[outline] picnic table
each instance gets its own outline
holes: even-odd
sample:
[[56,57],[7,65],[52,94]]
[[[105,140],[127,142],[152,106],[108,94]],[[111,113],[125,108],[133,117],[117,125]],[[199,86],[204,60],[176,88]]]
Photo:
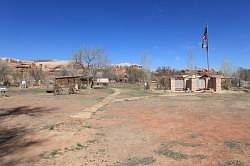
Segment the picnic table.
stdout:
[[9,90],[5,87],[0,87],[0,93],[1,95],[5,95],[8,91]]

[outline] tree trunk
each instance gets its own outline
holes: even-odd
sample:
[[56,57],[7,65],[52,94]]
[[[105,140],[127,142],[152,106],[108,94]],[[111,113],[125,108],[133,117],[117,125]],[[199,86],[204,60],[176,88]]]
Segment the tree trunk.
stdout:
[[88,69],[87,74],[88,72],[87,77],[88,77],[87,80],[87,87],[89,87],[90,83],[90,64],[88,62]]

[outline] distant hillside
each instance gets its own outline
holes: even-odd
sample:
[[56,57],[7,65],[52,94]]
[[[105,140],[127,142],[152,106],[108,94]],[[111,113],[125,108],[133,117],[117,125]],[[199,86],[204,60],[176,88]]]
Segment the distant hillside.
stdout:
[[50,62],[55,60],[49,59],[41,59],[39,60],[34,60],[34,62]]

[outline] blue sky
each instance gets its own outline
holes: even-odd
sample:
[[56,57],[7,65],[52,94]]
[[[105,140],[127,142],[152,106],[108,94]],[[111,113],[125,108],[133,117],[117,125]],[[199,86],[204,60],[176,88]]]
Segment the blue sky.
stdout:
[[105,48],[111,63],[118,63],[122,62],[139,63],[144,52],[148,53],[150,57],[150,64],[153,69],[159,66],[169,66],[179,68],[185,68],[187,65],[187,58],[188,50],[192,49],[195,64],[194,65],[198,67],[206,67],[206,57],[201,48],[201,37],[206,23],[209,27],[210,63],[213,68],[219,68],[224,58],[228,59],[234,66],[250,67],[250,0],[208,0],[204,1],[198,0],[0,0],[0,57],[13,57],[21,59],[70,59],[74,51],[84,46]]

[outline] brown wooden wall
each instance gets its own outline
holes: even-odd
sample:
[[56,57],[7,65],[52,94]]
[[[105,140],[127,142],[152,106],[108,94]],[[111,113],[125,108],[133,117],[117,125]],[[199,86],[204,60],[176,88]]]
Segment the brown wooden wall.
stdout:
[[73,86],[74,88],[76,84],[80,85],[80,78],[76,77],[71,77],[73,78],[56,78],[55,80],[55,84],[61,87],[66,87],[64,88],[71,87]]

